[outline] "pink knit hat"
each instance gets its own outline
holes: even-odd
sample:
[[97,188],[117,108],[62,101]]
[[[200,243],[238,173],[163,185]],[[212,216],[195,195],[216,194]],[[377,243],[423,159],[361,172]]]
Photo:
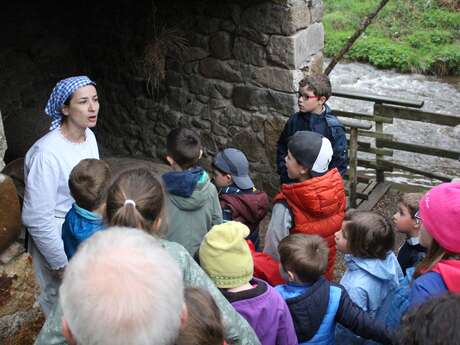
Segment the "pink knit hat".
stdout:
[[449,251],[455,253],[460,253],[460,182],[453,182],[451,183],[444,183],[433,188],[424,195],[419,204],[419,211],[422,222],[427,230],[440,246]]

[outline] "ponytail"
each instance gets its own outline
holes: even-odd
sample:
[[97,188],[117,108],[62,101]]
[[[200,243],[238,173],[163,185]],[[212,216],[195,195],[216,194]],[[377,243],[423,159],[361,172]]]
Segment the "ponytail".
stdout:
[[164,194],[162,187],[158,180],[145,168],[139,168],[126,171],[117,178],[109,189],[107,200],[107,213],[108,223],[112,226],[126,226],[141,229],[147,232],[151,233],[153,229],[153,225],[161,216],[163,212]]

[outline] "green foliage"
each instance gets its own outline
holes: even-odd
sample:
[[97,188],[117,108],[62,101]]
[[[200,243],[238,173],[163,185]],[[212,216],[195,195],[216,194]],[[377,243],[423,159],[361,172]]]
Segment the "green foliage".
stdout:
[[[380,68],[395,68],[404,72],[416,72],[441,75],[451,74],[460,75],[460,12],[449,8],[439,6],[440,1],[428,0],[391,0],[362,36],[349,51],[345,58],[353,60],[368,62]],[[347,40],[353,33],[361,20],[378,4],[380,0],[324,0],[325,7],[324,24],[326,33],[325,52],[326,56],[333,56],[341,49]]]

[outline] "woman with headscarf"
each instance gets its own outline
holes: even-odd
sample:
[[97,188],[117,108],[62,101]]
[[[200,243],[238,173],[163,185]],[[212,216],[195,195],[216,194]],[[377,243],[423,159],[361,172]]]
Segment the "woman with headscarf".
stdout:
[[68,182],[69,175],[73,167],[81,160],[87,158],[99,158],[98,146],[93,132],[89,129],[96,125],[99,108],[98,97],[94,82],[85,76],[77,76],[61,80],[57,83],[52,92],[45,109],[46,114],[52,118],[50,132],[36,141],[26,154],[24,166],[25,182],[25,191],[22,215],[22,220],[29,233],[28,249],[33,259],[35,274],[40,287],[39,303],[46,317],[56,301],[62,273],[67,263],[67,259],[61,237],[61,229],[66,213],[71,207],[73,200],[69,191]]

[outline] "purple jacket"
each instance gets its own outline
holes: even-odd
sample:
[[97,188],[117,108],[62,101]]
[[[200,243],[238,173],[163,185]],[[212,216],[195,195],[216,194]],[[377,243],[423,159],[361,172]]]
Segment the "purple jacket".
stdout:
[[278,292],[268,284],[262,280],[254,278],[252,282],[265,285],[267,289],[264,293],[252,298],[239,300],[231,303],[236,310],[245,318],[252,327],[260,340],[262,345],[297,345],[298,343],[292,319],[288,308],[284,300]]

